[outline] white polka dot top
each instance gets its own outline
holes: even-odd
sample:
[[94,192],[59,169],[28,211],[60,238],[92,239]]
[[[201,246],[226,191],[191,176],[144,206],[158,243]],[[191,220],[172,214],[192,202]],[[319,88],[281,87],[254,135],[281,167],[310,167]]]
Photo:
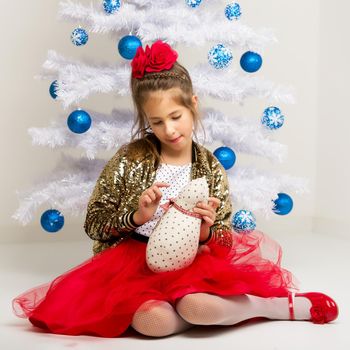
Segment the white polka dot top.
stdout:
[[168,198],[174,198],[178,195],[182,188],[190,182],[191,178],[191,167],[192,163],[182,165],[160,164],[156,172],[156,177],[155,182],[164,182],[169,184],[169,187],[164,187],[160,188],[163,195],[160,201],[160,204],[152,217],[149,221],[135,229],[136,232],[145,236],[150,236],[154,228],[159,220],[165,212],[160,206],[168,201]]

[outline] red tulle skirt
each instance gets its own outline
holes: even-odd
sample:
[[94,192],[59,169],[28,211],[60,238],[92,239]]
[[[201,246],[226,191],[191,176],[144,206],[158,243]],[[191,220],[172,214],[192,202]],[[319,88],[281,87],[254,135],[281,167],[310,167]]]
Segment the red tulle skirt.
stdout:
[[123,334],[130,325],[135,311],[147,300],[164,300],[175,306],[177,300],[187,294],[203,292],[223,296],[249,294],[264,297],[285,297],[289,291],[298,289],[296,280],[292,273],[280,267],[282,252],[278,244],[260,231],[254,231],[248,234],[238,234],[233,231],[233,248],[226,256],[209,252],[198,253],[193,263],[187,268],[173,272],[155,273],[148,268],[145,260],[146,244],[132,239],[126,240],[117,246],[107,249],[59,276],[50,282],[27,291],[13,300],[13,311],[19,317],[28,318],[32,324],[53,333],[72,335],[90,335],[108,337],[115,337]]

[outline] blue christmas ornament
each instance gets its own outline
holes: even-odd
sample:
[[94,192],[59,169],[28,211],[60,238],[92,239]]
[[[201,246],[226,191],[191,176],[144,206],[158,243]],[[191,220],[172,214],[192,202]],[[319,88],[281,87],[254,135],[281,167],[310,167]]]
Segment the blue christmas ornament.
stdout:
[[84,29],[80,28],[75,28],[77,29],[74,29],[71,35],[71,40],[73,44],[77,46],[81,46],[86,44],[88,40],[88,35],[86,31]]
[[209,63],[217,69],[219,69],[226,68],[231,62],[233,57],[231,51],[222,44],[219,44],[210,49],[210,50],[208,54],[208,59]]
[[121,6],[121,1],[119,0],[104,0],[103,3],[103,7],[106,13],[111,14],[112,14],[119,10]]
[[261,121],[264,126],[272,130],[278,129],[279,128],[283,125],[284,121],[284,117],[281,113],[281,110],[277,107],[272,106],[267,108],[266,108],[263,113],[262,119]]
[[187,5],[193,8],[197,7],[201,4],[202,0],[185,0]]
[[58,80],[56,80],[52,82],[49,89],[49,92],[52,98],[55,99],[57,98],[57,94],[56,93],[58,88],[57,81]]
[[86,112],[82,110],[78,109],[78,110],[73,111],[69,116],[67,120],[67,124],[70,130],[75,133],[80,134],[85,132],[90,128],[91,124],[91,119],[90,115]]
[[213,154],[219,161],[226,170],[230,169],[234,164],[236,160],[236,156],[233,150],[228,147],[220,147],[216,149]]
[[43,229],[48,232],[56,232],[60,230],[64,225],[64,217],[59,211],[54,209],[51,209],[46,211],[42,214],[40,222]]
[[248,210],[238,210],[240,211],[236,212],[232,220],[232,225],[235,231],[239,233],[249,233],[255,229],[256,227],[256,219],[252,212]]
[[237,20],[240,18],[241,14],[241,9],[239,4],[237,3],[231,3],[233,4],[228,4],[225,9],[225,15],[228,19],[232,21],[233,19]]
[[260,69],[260,68],[262,64],[262,57],[257,53],[249,51],[247,51],[247,52],[243,54],[240,60],[240,64],[243,70],[250,73],[255,72]]
[[128,36],[125,36],[119,41],[118,46],[118,50],[120,54],[123,58],[131,60],[132,59],[133,59],[139,46],[142,46],[142,42],[135,36],[131,35],[126,35]]
[[285,215],[289,213],[292,210],[293,206],[293,202],[292,198],[288,195],[284,193],[278,193],[278,198],[272,202],[276,203],[273,209],[274,213],[280,215]]

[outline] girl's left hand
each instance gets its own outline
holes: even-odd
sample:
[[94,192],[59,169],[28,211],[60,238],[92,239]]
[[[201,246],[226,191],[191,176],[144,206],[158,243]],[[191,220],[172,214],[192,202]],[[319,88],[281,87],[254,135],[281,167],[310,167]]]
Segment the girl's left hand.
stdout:
[[216,217],[216,210],[220,204],[220,200],[217,198],[213,197],[209,197],[208,202],[208,204],[203,202],[198,202],[194,208],[193,209],[194,212],[199,214],[202,215],[202,219],[204,220],[202,223],[201,228],[206,227],[210,227],[214,224]]

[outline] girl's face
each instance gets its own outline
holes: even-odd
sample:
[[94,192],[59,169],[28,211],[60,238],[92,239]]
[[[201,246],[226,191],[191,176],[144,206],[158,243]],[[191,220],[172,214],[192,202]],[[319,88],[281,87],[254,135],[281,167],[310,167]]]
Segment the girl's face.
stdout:
[[[191,150],[192,140],[192,134],[194,122],[192,113],[189,109],[177,103],[173,97],[177,89],[176,87],[165,91],[161,90],[150,93],[149,97],[143,108],[152,131],[161,143],[162,151],[169,152],[177,151],[181,152],[187,149]],[[195,108],[197,108],[197,96],[193,96],[192,101]]]

